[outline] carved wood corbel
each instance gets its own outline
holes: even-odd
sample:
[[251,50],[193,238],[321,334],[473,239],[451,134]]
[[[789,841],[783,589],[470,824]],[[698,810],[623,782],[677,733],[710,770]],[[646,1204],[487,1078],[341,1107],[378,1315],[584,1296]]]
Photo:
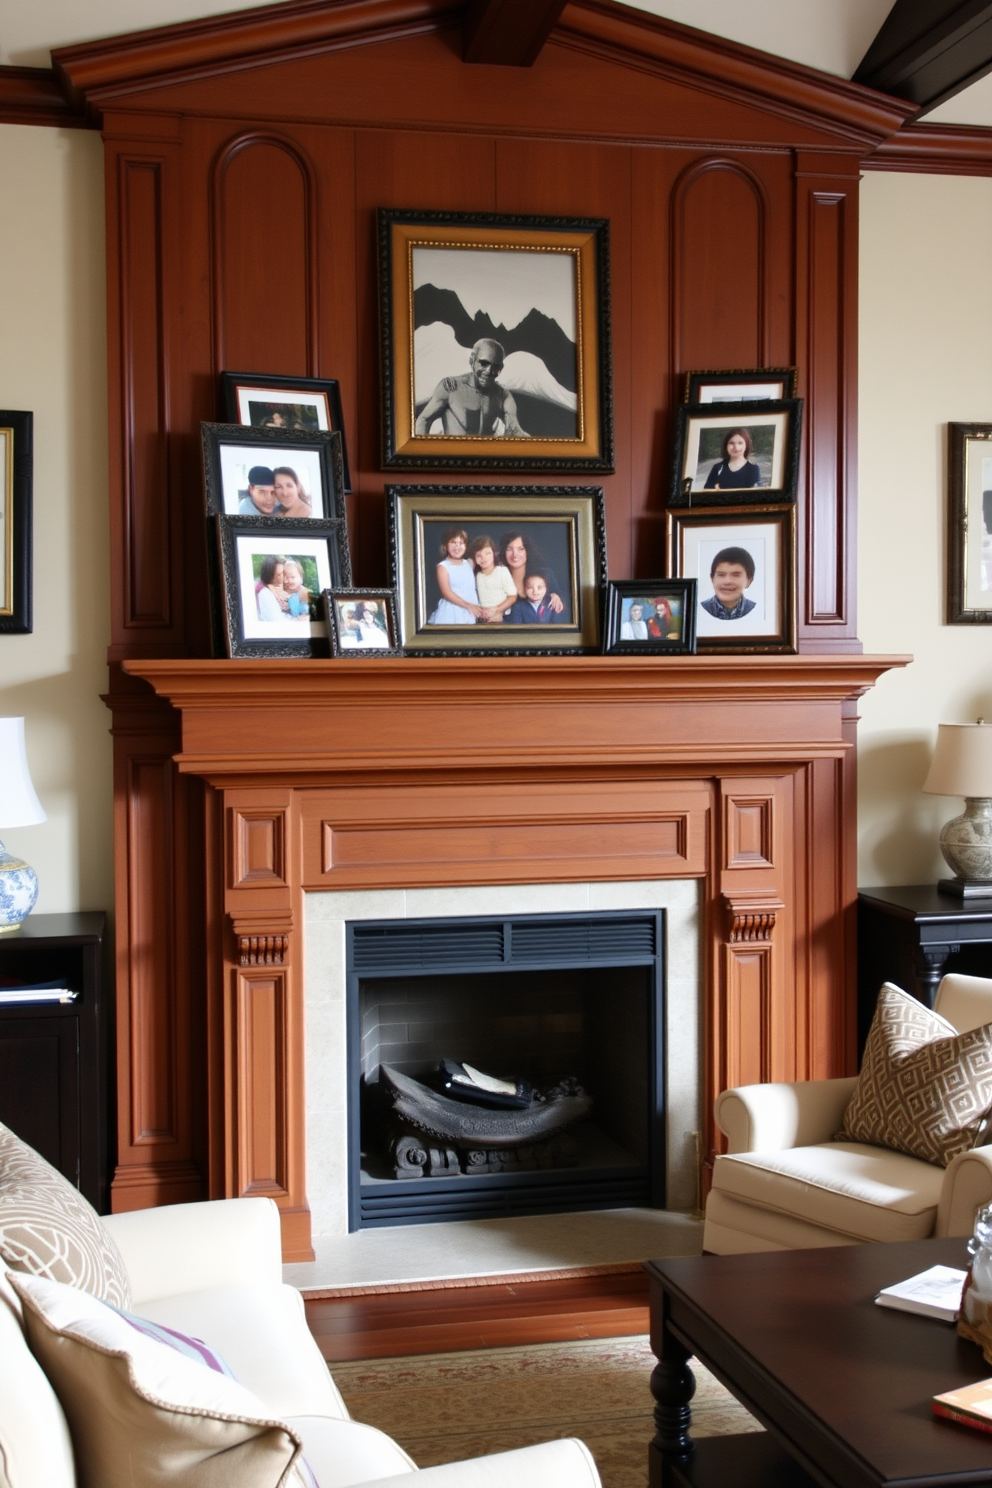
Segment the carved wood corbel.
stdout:
[[723,898],[727,916],[727,941],[729,945],[745,943],[770,943],[776,925],[778,914],[785,906],[775,890],[756,890],[752,889],[730,893],[724,892]]

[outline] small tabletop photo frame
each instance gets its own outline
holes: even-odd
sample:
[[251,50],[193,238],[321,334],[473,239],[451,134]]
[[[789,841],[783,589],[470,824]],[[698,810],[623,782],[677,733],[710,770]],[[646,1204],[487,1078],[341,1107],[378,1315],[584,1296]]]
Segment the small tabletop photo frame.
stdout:
[[733,508],[668,511],[669,565],[679,577],[696,580],[696,634],[698,651],[795,652],[795,507],[758,506],[747,509]]
[[345,515],[343,449],[340,431],[277,430],[229,424],[201,423],[201,443],[208,515],[261,517],[277,521],[343,519]]
[[607,655],[667,655],[690,654],[695,651],[696,621],[696,581],[690,578],[610,581],[607,586],[604,626],[603,653]]
[[334,379],[302,378],[225,371],[220,374],[225,418],[232,424],[266,429],[271,433],[289,430],[298,432],[339,431],[342,439],[343,489],[350,493],[351,485],[339,382]]
[[687,371],[684,392],[684,403],[697,404],[794,399],[797,391],[797,369],[793,367],[777,368]]
[[352,583],[345,523],[333,520],[285,521],[279,525],[265,518],[218,515],[215,519],[221,572],[220,617],[227,655],[232,658],[274,658],[325,656],[330,652],[326,620],[319,605],[323,591]]
[[398,645],[395,600],[395,593],[392,589],[342,588],[325,589],[321,597],[331,642],[331,652],[334,657],[361,657],[369,659],[404,656],[404,650]]
[[801,399],[756,399],[750,401],[712,405],[685,403],[677,407],[673,466],[669,496],[669,506],[733,505],[767,501],[795,502],[798,481],[802,406]]

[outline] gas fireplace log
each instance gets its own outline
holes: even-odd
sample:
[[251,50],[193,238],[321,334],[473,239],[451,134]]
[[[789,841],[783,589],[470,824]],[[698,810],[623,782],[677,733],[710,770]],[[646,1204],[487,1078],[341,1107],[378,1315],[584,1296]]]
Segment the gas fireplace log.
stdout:
[[438,1094],[410,1077],[384,1064],[379,1067],[389,1088],[394,1112],[411,1126],[460,1149],[490,1149],[511,1148],[527,1143],[541,1142],[589,1114],[593,1100],[583,1092],[535,1103],[525,1109],[500,1109],[469,1105]]

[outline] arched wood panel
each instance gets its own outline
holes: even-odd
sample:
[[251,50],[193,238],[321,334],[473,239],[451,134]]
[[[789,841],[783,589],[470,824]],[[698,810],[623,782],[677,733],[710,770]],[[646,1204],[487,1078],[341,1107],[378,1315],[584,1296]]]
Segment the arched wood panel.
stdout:
[[313,170],[300,149],[289,140],[268,133],[239,135],[218,156],[211,183],[213,239],[212,283],[214,314],[214,358],[216,370],[264,371],[279,374],[316,375],[319,362],[318,333],[318,261],[316,235],[316,182]]
[[677,368],[758,367],[767,363],[766,286],[767,278],[767,201],[757,176],[737,162],[710,157],[691,166],[677,183],[671,202],[671,309],[672,365]]

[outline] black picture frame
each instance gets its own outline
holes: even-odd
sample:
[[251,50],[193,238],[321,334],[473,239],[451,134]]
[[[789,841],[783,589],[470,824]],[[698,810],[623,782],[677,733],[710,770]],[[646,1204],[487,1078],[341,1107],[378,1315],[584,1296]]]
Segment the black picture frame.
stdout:
[[[683,401],[689,404],[752,401],[768,398],[778,400],[796,398],[799,372],[795,366],[753,369],[705,370],[688,371],[685,375]],[[772,391],[752,392],[748,389],[760,386],[778,390]]]
[[[400,643],[407,655],[422,656],[595,654],[601,652],[601,611],[607,576],[604,498],[602,487],[560,486],[423,486],[387,486],[391,574],[396,593]],[[437,617],[441,608],[437,574],[448,533],[454,525],[466,531],[467,551],[475,539],[488,535],[497,551],[513,533],[525,551],[524,571],[531,556],[545,580],[544,606],[560,606],[536,621],[522,608],[511,620],[512,602],[503,621],[454,623]]]
[[[346,510],[344,497],[343,446],[340,431],[275,431],[236,424],[203,423],[200,428],[207,516],[225,515],[260,516],[267,520],[344,520]],[[286,467],[294,460],[293,469],[310,482],[306,489],[313,496],[319,483],[321,511],[311,518],[280,517],[270,512],[241,512],[237,507],[242,491],[241,479],[236,472],[243,465],[245,481],[249,467],[256,464],[271,468]]]
[[[668,577],[661,579],[608,581],[604,619],[603,655],[644,655],[667,656],[691,654],[696,650],[696,579]],[[654,631],[662,621],[664,633]],[[667,617],[661,609],[662,604],[667,606]],[[645,634],[635,633],[643,625]]]
[[[387,588],[352,588],[342,587],[323,591],[321,598],[331,643],[331,652],[334,657],[374,659],[385,657],[401,657],[406,654],[397,643],[396,595],[394,590]],[[383,632],[382,638],[376,637],[371,644],[366,637],[356,642],[349,638],[342,622],[344,607],[365,604],[375,605],[377,611],[376,624]]]
[[[291,410],[290,417],[300,418],[306,410],[312,410],[314,421],[312,429],[308,423],[306,431],[326,430],[340,432],[343,475],[343,490],[349,494],[352,489],[339,381],[335,379],[309,378],[223,371],[220,376],[223,417],[227,422],[245,427],[267,427],[255,405],[260,404],[276,409],[281,406]],[[276,394],[276,398],[252,400],[251,395],[254,390]]]
[[0,570],[0,634],[29,634],[33,629],[32,561],[33,545],[33,413],[28,411],[0,410]]
[[946,618],[948,624],[992,624],[992,424],[958,423],[948,424],[948,516]]
[[[214,517],[220,573],[219,618],[227,655],[232,658],[282,658],[324,656],[331,652],[325,620],[318,610],[323,589],[351,586],[351,571],[346,524],[342,519],[273,520],[257,517],[218,515]],[[309,591],[310,603],[308,617],[266,617],[259,606],[253,615],[246,597],[250,591],[254,599],[259,576],[248,572],[255,559],[272,555],[294,560],[300,567],[312,560],[317,577]],[[298,624],[307,633],[295,640],[294,628]],[[269,623],[274,627],[271,637],[265,633]]]
[[[613,411],[610,343],[609,224],[606,219],[380,209],[377,214],[381,360],[382,458],[384,468],[490,470],[613,471]],[[472,353],[487,337],[505,351],[505,369],[486,373],[500,390],[500,405],[525,433],[508,432],[494,410],[494,432],[460,432],[465,417],[483,420],[485,406],[451,413],[447,401],[474,372]],[[416,426],[439,395],[446,401],[430,428]],[[469,309],[462,301],[468,295],[479,301]]]
[[[795,502],[797,492],[801,443],[802,399],[781,399],[707,405],[683,403],[676,408],[673,460],[668,504],[673,507],[748,505],[757,502]],[[709,488],[704,481],[711,479],[722,463],[726,440],[739,428],[744,430],[749,442],[744,466],[738,475],[755,470],[759,478],[759,484],[734,488]],[[759,453],[756,432],[771,432],[771,449],[763,448],[767,441],[763,436]]]
[[[794,654],[796,647],[795,506],[769,504],[747,508],[733,507],[668,511],[668,564],[673,576],[696,579],[696,641],[697,651]],[[719,598],[710,574],[714,564],[723,551],[744,548],[753,570],[749,580],[743,572],[740,593],[750,609],[734,619],[720,617],[718,602],[712,613],[708,607]]]

